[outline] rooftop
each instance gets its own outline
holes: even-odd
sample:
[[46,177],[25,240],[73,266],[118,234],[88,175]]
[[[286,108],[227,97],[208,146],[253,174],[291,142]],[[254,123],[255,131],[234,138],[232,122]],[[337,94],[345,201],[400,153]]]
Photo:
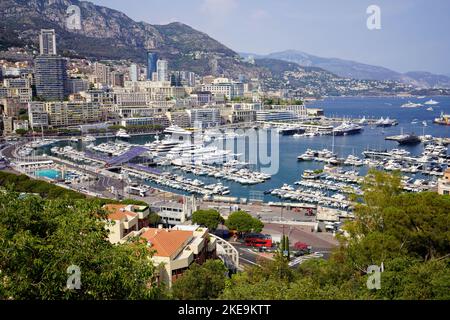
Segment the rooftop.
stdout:
[[130,206],[126,205],[116,204],[108,204],[104,206],[104,208],[108,213],[108,219],[116,221],[120,220],[127,220],[130,218],[137,216],[137,214],[127,209],[130,209]]
[[193,231],[186,231],[163,229],[150,228],[144,232],[141,237],[144,238],[151,243],[151,249],[156,250],[155,256],[167,257],[171,257],[181,249],[186,246],[189,241],[193,238]]

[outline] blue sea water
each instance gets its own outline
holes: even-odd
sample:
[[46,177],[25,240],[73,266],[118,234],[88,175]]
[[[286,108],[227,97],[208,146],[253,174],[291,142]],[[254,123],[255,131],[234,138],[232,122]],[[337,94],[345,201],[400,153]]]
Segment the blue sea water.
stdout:
[[[382,128],[366,126],[361,134],[346,136],[335,136],[334,151],[341,157],[347,157],[350,153],[362,158],[362,152],[366,149],[391,149],[399,147],[397,142],[384,140],[386,136],[397,135],[401,133],[414,133],[418,135],[428,134],[437,137],[450,137],[450,126],[433,124],[433,120],[442,113],[450,114],[450,97],[437,96],[420,99],[410,97],[406,98],[394,97],[367,97],[329,98],[308,104],[307,107],[324,109],[325,115],[329,117],[347,117],[351,118],[362,117],[379,119],[380,117],[398,120],[399,125],[387,128]],[[332,149],[332,136],[305,137],[297,138],[290,136],[280,136],[279,147],[280,155],[278,172],[269,180],[262,184],[247,186],[225,180],[220,181],[225,185],[229,187],[231,192],[230,196],[244,198],[255,197],[255,191],[260,194],[264,191],[281,187],[284,183],[291,184],[301,179],[302,172],[307,169],[323,169],[323,164],[315,162],[297,162],[297,157],[308,149],[321,149],[325,148]],[[425,105],[419,108],[401,108],[401,105],[409,101],[419,103],[423,103],[431,98],[440,104],[432,106],[435,111],[426,111],[429,106]],[[136,136],[129,139],[129,143],[142,144],[154,140],[154,136]],[[423,150],[423,144],[411,146],[401,146],[413,155],[419,155]],[[179,173],[191,178],[196,178],[207,183],[217,183],[218,179],[207,177],[200,177],[180,172]],[[264,201],[280,201],[279,199],[269,195],[263,195]],[[107,139],[97,139],[96,144],[103,142]],[[363,167],[359,170],[363,173],[368,169]],[[410,123],[415,119],[419,120],[416,124]],[[422,125],[423,120],[427,122],[427,126]]]

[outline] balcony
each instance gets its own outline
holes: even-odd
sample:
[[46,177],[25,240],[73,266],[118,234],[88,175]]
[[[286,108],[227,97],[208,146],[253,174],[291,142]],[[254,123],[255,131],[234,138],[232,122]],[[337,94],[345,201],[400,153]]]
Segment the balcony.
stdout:
[[194,255],[193,251],[188,248],[190,247],[186,247],[176,258],[172,260],[170,264],[171,270],[181,269],[182,268],[186,268],[192,263],[194,259]]
[[124,221],[123,220],[123,225],[124,229],[130,229],[135,228],[138,222],[138,217],[137,215],[133,217],[128,216],[128,219]]

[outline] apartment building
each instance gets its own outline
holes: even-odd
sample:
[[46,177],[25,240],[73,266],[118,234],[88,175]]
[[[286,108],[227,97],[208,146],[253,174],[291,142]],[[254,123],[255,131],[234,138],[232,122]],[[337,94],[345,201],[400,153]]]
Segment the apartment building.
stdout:
[[149,207],[147,206],[112,204],[106,204],[103,208],[108,214],[108,221],[111,223],[106,227],[109,232],[109,241],[114,244],[121,242],[123,238],[133,231],[137,231],[148,226]]
[[151,211],[156,213],[161,217],[163,224],[173,226],[182,224],[186,222],[198,208],[194,198],[184,197],[182,203],[174,201],[158,201],[151,204],[150,203]]
[[31,128],[47,128],[49,123],[48,113],[47,112],[45,108],[45,103],[43,102],[32,102],[28,103],[28,111],[29,123]]
[[187,128],[191,127],[191,120],[189,114],[184,110],[182,111],[175,111],[167,112],[166,115],[172,125],[176,125],[182,128]]
[[230,100],[237,97],[243,97],[244,93],[244,84],[241,82],[235,82],[230,80],[226,78],[217,78],[211,83],[203,84],[200,91],[207,91],[211,92],[215,96],[223,96]]
[[7,116],[18,118],[20,115],[20,111],[23,109],[27,110],[26,109],[26,104],[20,102],[19,98],[15,97],[17,98],[4,98],[0,99],[0,103],[3,107],[3,113]]
[[154,228],[145,228],[137,233],[133,232],[130,236],[138,235],[147,241],[149,249],[153,251],[152,261],[156,267],[159,267],[158,281],[167,284],[170,288],[173,282],[177,280],[189,267],[194,262],[200,264],[204,263],[207,259],[216,258],[216,242],[215,238],[209,237],[209,233],[207,228],[194,225],[192,226],[178,226],[172,229]]
[[63,100],[66,94],[67,76],[67,59],[58,56],[48,55],[35,57],[35,70],[36,92],[37,96],[50,100]]
[[275,110],[263,110],[259,111],[256,111],[256,120],[259,121],[294,121],[299,119],[299,116],[295,113],[291,111]]
[[445,172],[443,177],[442,178],[438,180],[438,193],[442,195],[450,195],[450,168],[447,168]]
[[18,99],[20,103],[29,103],[32,99],[32,93],[31,82],[29,79],[15,78],[12,78],[3,80],[3,85],[0,85],[0,98],[7,98]]
[[72,102],[62,101],[56,102],[49,102],[44,104],[44,108],[48,115],[49,126],[55,127],[66,126],[70,126],[96,122],[101,120],[101,111],[99,105],[94,103],[90,103],[79,101]]
[[154,115],[156,116],[146,117],[137,117],[125,118],[120,121],[121,126],[127,127],[132,126],[156,126],[154,125],[160,126],[164,128],[170,126],[170,122],[168,118],[164,115]]
[[221,122],[220,111],[218,108],[198,108],[194,109],[186,110],[190,118],[191,126],[196,127],[206,128],[218,126]]
[[2,120],[3,124],[3,136],[5,136],[10,135],[14,133],[13,121],[13,117],[11,117],[3,116]]

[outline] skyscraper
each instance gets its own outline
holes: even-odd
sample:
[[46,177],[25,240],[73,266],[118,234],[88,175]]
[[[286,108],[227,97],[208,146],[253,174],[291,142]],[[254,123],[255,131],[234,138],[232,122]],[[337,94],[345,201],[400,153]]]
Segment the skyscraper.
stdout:
[[66,59],[55,55],[42,55],[35,58],[35,69],[36,95],[47,100],[63,100],[65,95],[65,86],[67,79],[67,63]]
[[158,61],[157,53],[153,52],[148,52],[147,55],[147,80],[152,80],[152,77],[153,73],[157,72],[157,59]]
[[138,66],[135,64],[131,64],[129,71],[130,77],[130,81],[136,82],[137,80],[138,82]]
[[40,38],[39,36],[40,44],[40,55],[56,55],[56,37],[55,30],[53,29],[41,29]]
[[158,60],[157,63],[157,81],[168,81],[169,79],[168,66],[168,62],[165,60]]

